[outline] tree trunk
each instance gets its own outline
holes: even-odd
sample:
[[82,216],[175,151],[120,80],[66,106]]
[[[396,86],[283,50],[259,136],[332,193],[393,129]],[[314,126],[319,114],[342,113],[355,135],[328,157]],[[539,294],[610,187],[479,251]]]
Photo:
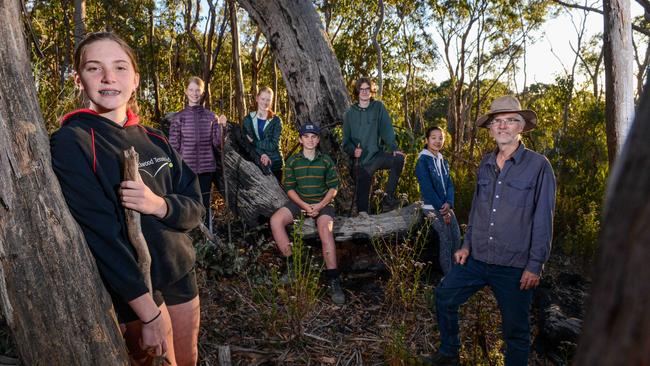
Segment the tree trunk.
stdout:
[[[215,49],[213,51],[211,47],[212,42],[210,41],[208,50],[211,55],[210,67],[205,69],[204,70],[203,79],[206,86],[207,105],[212,108],[212,94],[208,93],[210,90],[210,86],[215,67],[217,63],[217,59],[220,53],[223,42],[227,21],[229,17],[228,8],[228,3],[224,1],[224,12],[219,32]],[[219,106],[220,110],[219,113],[224,113],[223,108],[223,84],[222,89],[219,99]],[[213,12],[214,5],[209,1],[211,12]]]
[[158,124],[161,120],[160,97],[159,99],[160,92],[159,81],[157,69],[156,54],[154,45],[155,35],[154,10],[154,5],[152,4],[148,9],[149,22],[148,29],[148,43],[151,60],[150,66],[151,68],[151,74],[153,85],[154,107],[154,119]]
[[224,149],[223,170],[222,175],[227,181],[229,189],[228,198],[229,208],[249,225],[255,226],[267,221],[275,211],[286,203],[288,198],[273,175],[263,175],[261,169],[251,161],[259,161],[259,156],[257,156],[250,144],[245,143],[241,130],[238,125],[230,125]]
[[[69,34],[72,29],[71,28],[70,20],[68,15],[69,7],[69,2],[66,0],[62,0],[64,30],[65,28],[64,44],[65,48],[62,52],[62,63],[59,69],[59,90],[61,91],[65,88],[65,83],[68,73],[72,68],[71,56],[74,52],[72,43]],[[58,99],[62,101],[65,98],[64,93],[59,93]]]
[[650,45],[645,45],[645,51],[642,57],[643,58],[639,57],[639,53],[641,45],[637,45],[633,39],[633,45],[634,49],[635,59],[637,66],[638,73],[636,76],[636,92],[637,98],[641,98],[644,86],[646,73],[648,66],[650,63]]
[[38,104],[23,33],[18,1],[0,1],[0,39],[12,41],[0,43],[0,75],[5,75],[0,80],[0,144],[3,148],[0,158],[0,252],[0,298],[4,316],[13,334],[23,365],[93,365],[106,364],[108,359],[112,365],[128,365],[126,351],[115,320],[112,316],[110,299],[105,291],[81,231],[67,209],[59,186],[52,170],[48,139]]
[[[261,31],[258,29],[255,34],[254,40],[251,49],[251,79],[250,94],[251,104],[254,104],[256,97],[258,93],[258,84],[259,74],[264,58],[266,52],[267,46],[265,46],[258,54],[258,46],[260,39],[261,35]],[[274,88],[274,92],[277,93],[277,92]]]
[[213,99],[210,84],[214,58],[212,57],[213,47],[213,41],[216,24],[216,10],[214,2],[211,0],[207,1],[209,9],[208,13],[209,15],[207,20],[209,25],[203,38],[204,50],[202,66],[202,79],[205,83],[204,88],[205,91],[203,97],[202,103],[209,109],[213,109]]
[[79,44],[84,38],[86,33],[85,21],[86,17],[86,0],[74,0],[74,5],[75,9],[74,14],[74,32],[75,46]]
[[350,101],[341,72],[339,63],[325,34],[324,28],[312,2],[308,0],[275,0],[263,1],[237,0],[255,21],[264,34],[283,76],[288,94],[299,123],[311,121],[324,128],[321,146],[324,151],[330,152],[333,147],[333,140],[328,137],[327,128],[341,121]]
[[238,121],[242,121],[247,112],[244,91],[243,76],[242,72],[239,35],[237,17],[237,7],[234,0],[230,0],[229,6],[232,43],[232,70],[234,71],[235,81],[235,101],[237,116]]
[[603,0],[604,18],[604,45],[606,112],[606,127],[609,163],[612,165],[625,140],[631,124],[634,112],[634,100],[633,93],[634,89],[633,76],[633,54],[629,0]]
[[278,84],[277,63],[275,58],[273,57],[272,61],[270,63],[272,74],[272,83],[273,81],[272,87],[276,96],[273,99],[273,111],[276,112],[278,111],[278,101],[279,97]]
[[383,66],[382,53],[380,45],[378,41],[378,35],[383,23],[384,13],[384,7],[383,0],[378,0],[378,19],[373,32],[372,39],[373,45],[377,54],[377,96],[381,98],[383,91]]
[[624,365],[650,365],[650,318],[647,314],[647,305],[650,301],[650,266],[650,225],[650,162],[650,122],[650,93],[645,89],[635,123],[631,127],[629,137],[614,165],[610,177],[604,211],[602,229],[599,240],[599,255],[594,271],[594,283],[592,287],[584,327],[575,361],[577,366]]

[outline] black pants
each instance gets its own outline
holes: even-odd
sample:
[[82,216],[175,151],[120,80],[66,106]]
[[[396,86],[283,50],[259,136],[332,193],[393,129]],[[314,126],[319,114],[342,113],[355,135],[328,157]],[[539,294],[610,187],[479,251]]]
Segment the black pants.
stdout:
[[276,170],[272,170],[272,173],[280,185],[281,186],[282,186],[283,170],[281,167],[280,169]]
[[369,199],[372,177],[377,170],[390,170],[389,176],[385,191],[389,197],[394,197],[400,175],[404,165],[404,156],[399,154],[393,155],[393,153],[383,152],[378,154],[370,165],[366,166],[360,165],[358,171],[358,176],[356,180],[357,188],[357,210],[360,212],[368,212]]
[[198,174],[199,182],[201,193],[202,201],[206,211],[205,219],[205,223],[209,228],[209,221],[211,218],[209,217],[211,202],[211,195],[212,185],[213,181],[217,186],[217,178],[218,174],[215,172],[207,172]]

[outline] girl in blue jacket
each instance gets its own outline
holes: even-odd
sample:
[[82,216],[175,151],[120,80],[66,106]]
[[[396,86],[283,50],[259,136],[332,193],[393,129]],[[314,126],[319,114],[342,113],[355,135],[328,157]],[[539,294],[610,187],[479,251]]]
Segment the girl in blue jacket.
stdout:
[[455,216],[453,212],[454,198],[454,186],[450,176],[449,165],[440,152],[444,144],[444,133],[441,127],[430,127],[425,133],[426,143],[425,148],[420,152],[415,169],[420,188],[421,197],[424,202],[423,209],[426,216],[431,219],[433,229],[438,233],[439,241],[439,261],[443,273],[447,274],[453,265],[453,255],[460,245],[460,230]]

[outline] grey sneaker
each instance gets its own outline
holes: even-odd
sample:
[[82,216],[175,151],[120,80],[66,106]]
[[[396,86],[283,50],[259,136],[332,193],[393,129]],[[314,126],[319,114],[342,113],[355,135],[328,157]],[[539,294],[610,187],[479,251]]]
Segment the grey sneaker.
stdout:
[[287,269],[286,272],[281,275],[279,279],[280,284],[284,285],[288,285],[294,282],[295,280],[295,275],[292,269]]
[[331,280],[330,281],[329,286],[329,290],[328,291],[331,298],[332,302],[338,305],[341,305],[345,303],[345,295],[341,287],[340,278],[336,278]]
[[438,352],[431,357],[426,357],[423,361],[425,365],[440,366],[459,366],[460,364],[458,355],[454,356],[450,356],[444,355]]

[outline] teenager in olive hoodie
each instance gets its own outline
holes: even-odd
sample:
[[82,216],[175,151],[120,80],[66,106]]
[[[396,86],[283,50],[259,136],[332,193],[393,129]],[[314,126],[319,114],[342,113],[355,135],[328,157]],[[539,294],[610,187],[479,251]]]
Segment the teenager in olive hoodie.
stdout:
[[385,189],[386,195],[382,203],[384,211],[394,209],[398,203],[395,194],[398,182],[404,163],[404,154],[398,150],[391,119],[383,103],[371,98],[376,88],[374,82],[368,78],[362,77],[356,82],[355,89],[359,101],[352,105],[345,113],[343,127],[343,148],[350,157],[358,160],[358,167],[354,167],[356,178],[356,202],[359,213],[368,212],[369,195],[372,178],[376,171],[386,169],[390,170],[388,182]]

